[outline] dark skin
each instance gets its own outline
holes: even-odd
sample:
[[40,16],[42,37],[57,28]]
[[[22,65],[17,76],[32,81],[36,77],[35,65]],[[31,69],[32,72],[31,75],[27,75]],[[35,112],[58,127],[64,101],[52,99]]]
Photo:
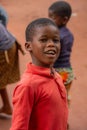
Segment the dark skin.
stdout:
[[55,14],[52,10],[49,10],[48,14],[49,18],[50,18],[55,22],[58,27],[65,26],[66,26],[67,23],[69,19],[67,16],[63,16],[65,17]]
[[9,115],[13,114],[12,113],[12,110],[9,99],[8,95],[7,90],[6,88],[2,89],[1,88],[0,93],[3,103],[3,107],[0,109],[0,113],[5,113]]
[[35,30],[35,32],[32,38],[32,41],[30,41],[26,43],[25,44],[26,50],[30,52],[32,59],[33,64],[38,65],[36,66],[41,66],[47,68],[52,68],[53,65],[55,61],[59,55],[60,51],[60,38],[58,29],[54,26],[52,25],[48,25],[46,26],[36,27]]
[[[67,16],[63,16],[65,17],[55,14],[52,10],[49,10],[48,13],[49,19],[50,17],[52,21],[53,20],[59,28],[60,27],[66,26],[69,19]],[[67,92],[67,96],[68,96],[72,83],[71,81],[69,84],[65,85],[66,87]],[[70,106],[70,99],[67,99],[68,103],[68,106]]]

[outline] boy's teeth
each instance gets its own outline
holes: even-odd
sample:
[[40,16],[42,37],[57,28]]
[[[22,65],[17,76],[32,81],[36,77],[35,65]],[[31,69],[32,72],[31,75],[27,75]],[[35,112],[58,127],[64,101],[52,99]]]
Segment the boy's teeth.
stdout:
[[49,51],[49,53],[54,53],[54,51]]

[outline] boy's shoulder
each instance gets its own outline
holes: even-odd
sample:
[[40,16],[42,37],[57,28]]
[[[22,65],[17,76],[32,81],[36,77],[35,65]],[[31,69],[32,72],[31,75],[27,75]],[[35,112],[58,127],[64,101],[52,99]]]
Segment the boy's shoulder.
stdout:
[[20,93],[24,93],[29,90],[34,90],[32,88],[34,87],[31,87],[31,79],[32,81],[31,77],[32,78],[29,74],[25,74],[25,71],[21,78],[19,82],[17,84],[14,90],[13,96],[14,94],[14,96],[18,94],[19,96]]
[[71,34],[72,34],[71,30],[67,27],[65,26],[60,28],[59,29],[61,34],[68,34],[66,33]]
[[69,28],[67,27],[62,27],[58,30],[60,30],[60,35],[61,39],[62,39],[66,37],[70,37],[74,38],[73,34]]

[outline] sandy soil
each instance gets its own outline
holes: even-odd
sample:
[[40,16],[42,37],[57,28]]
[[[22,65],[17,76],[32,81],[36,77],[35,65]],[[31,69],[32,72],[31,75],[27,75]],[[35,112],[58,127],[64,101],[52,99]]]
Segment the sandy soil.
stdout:
[[[87,16],[86,11],[87,13],[87,0],[66,0],[72,5],[73,11],[73,15],[68,25],[70,29],[74,34],[75,38],[71,60],[75,75],[76,75],[76,80],[74,80],[71,91],[72,99],[72,100],[69,117],[70,129],[71,130],[87,130],[87,100],[86,102],[87,96],[87,75],[86,77],[87,69],[87,57],[86,59],[87,53],[87,43],[86,45],[87,39]],[[8,28],[17,38],[19,40],[23,47],[24,49],[25,38],[25,34],[24,34],[27,24],[32,20],[39,17],[47,17],[47,11],[49,6],[54,0],[10,0],[0,0],[0,4],[6,9],[9,15],[9,19]],[[20,64],[21,74],[22,74],[25,68],[27,62],[31,60],[29,54],[26,53],[25,57],[20,54]],[[9,129],[11,124],[11,120],[6,120],[0,119],[0,130],[7,130]],[[12,95],[14,88],[16,84],[11,84],[13,85],[7,86],[10,100],[11,103],[12,101]],[[0,106],[2,103],[0,99],[0,101]]]

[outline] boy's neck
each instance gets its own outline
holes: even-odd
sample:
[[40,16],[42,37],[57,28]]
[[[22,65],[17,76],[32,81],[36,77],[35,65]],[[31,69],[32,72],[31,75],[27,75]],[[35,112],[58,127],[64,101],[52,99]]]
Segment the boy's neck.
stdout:
[[53,75],[54,75],[54,70],[52,66],[50,69],[50,74]]
[[59,29],[63,27],[66,27],[66,25],[62,25],[58,26]]

